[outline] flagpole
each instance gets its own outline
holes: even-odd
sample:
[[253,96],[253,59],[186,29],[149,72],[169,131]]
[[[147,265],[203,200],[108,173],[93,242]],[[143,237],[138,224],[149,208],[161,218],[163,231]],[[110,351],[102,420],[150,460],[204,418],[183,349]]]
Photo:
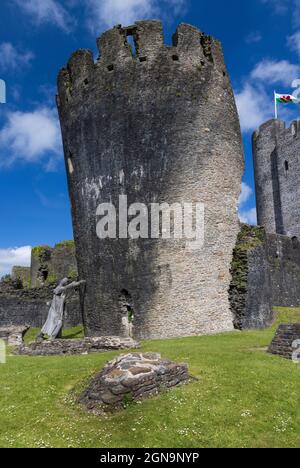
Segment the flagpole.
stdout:
[[276,91],[274,91],[274,96],[275,112],[275,118],[277,121],[278,117],[278,113],[277,102],[276,95]]

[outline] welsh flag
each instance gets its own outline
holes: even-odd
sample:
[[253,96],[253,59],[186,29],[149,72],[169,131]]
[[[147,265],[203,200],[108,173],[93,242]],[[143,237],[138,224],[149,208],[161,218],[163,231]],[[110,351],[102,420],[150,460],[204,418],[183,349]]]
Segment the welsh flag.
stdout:
[[300,99],[298,99],[292,95],[282,94],[275,93],[275,98],[277,103],[281,103],[286,104],[292,103],[296,104],[300,103]]

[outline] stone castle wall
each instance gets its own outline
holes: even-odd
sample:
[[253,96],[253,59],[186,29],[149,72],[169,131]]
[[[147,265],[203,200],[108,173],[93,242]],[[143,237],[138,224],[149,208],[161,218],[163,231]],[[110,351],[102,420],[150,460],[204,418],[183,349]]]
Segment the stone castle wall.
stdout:
[[232,265],[232,280],[229,293],[232,312],[234,316],[234,324],[237,329],[245,329],[264,328],[272,323],[274,316],[273,307],[277,306],[286,307],[300,307],[300,243],[295,239],[275,234],[267,234],[264,228],[243,225],[240,232],[234,253]]
[[[19,326],[26,325],[37,328],[41,328],[46,321],[49,309],[49,304],[53,297],[53,285],[30,289],[16,289],[10,284],[6,284],[0,283],[0,327],[11,326]],[[73,291],[68,294],[66,309],[64,326],[69,327],[73,327],[82,324],[82,317],[78,291]]]
[[30,285],[34,288],[50,284],[57,282],[65,277],[68,277],[72,279],[76,279],[78,275],[74,241],[65,241],[58,244],[53,248],[48,246],[39,246],[32,249],[31,260]]
[[[99,39],[100,58],[95,65],[91,51],[81,49],[73,54],[66,68],[61,70],[58,80],[59,95],[57,100],[62,130],[80,278],[87,280],[86,294],[84,299],[86,331],[88,335],[110,334],[127,335],[126,322],[128,311],[134,314],[133,333],[134,338],[157,338],[204,334],[229,330],[233,327],[228,298],[232,253],[239,227],[236,211],[244,165],[239,122],[234,97],[224,61],[220,43],[189,25],[181,24],[174,35],[173,46],[166,46],[163,41],[162,26],[159,21],[141,21],[128,28],[117,27],[103,34]],[[128,195],[128,203],[181,203],[202,202],[205,206],[205,244],[202,250],[186,250],[186,240],[140,239],[99,239],[96,234],[96,208],[102,202],[112,202],[117,208],[120,194]],[[134,36],[136,52],[129,46],[128,36]]]
[[[49,303],[53,297],[53,290],[58,281],[67,276],[71,280],[76,280],[78,276],[74,242],[72,241],[65,241],[58,244],[53,248],[46,246],[40,246],[32,249],[31,263],[31,267],[14,267],[12,271],[11,281],[0,281],[0,326],[19,325],[27,325],[39,328],[45,323],[49,309]],[[82,314],[78,291],[68,294],[65,318],[65,326],[70,327],[82,324]]]
[[12,270],[12,272],[11,276],[13,281],[20,281],[21,284],[23,288],[28,288],[30,287],[31,279],[31,271],[30,267],[14,266]]
[[284,122],[279,120],[271,120],[262,125],[258,131],[253,134],[253,148],[258,218],[258,224],[264,226],[269,233],[276,233],[292,237],[300,237],[300,186],[299,182],[300,174],[300,122],[293,122],[290,128],[286,128]]

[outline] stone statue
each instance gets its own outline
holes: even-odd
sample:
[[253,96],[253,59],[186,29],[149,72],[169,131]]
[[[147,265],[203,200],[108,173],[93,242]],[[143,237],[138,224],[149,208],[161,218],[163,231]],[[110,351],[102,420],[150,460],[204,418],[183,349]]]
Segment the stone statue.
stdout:
[[73,282],[68,284],[69,279],[63,278],[54,290],[54,296],[50,308],[46,322],[37,338],[38,339],[45,339],[45,335],[48,335],[50,339],[54,339],[58,337],[62,331],[66,297],[67,291],[86,283],[85,281]]

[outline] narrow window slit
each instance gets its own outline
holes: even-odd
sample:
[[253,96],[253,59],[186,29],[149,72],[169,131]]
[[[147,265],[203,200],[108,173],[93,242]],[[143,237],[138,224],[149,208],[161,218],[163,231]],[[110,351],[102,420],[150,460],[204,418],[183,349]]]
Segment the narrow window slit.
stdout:
[[127,42],[129,47],[131,51],[131,53],[133,57],[136,57],[137,53],[137,48],[135,39],[134,35],[129,33],[127,36]]
[[285,170],[288,171],[289,169],[289,165],[288,161],[285,161],[284,166],[285,164]]

